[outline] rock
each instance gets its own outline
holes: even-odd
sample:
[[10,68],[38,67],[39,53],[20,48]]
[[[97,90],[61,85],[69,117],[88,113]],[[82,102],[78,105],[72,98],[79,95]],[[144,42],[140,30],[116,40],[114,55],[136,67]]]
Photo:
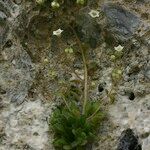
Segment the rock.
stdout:
[[10,17],[11,15],[11,8],[10,7],[11,1],[4,1],[0,0],[0,11],[4,13],[7,17]]
[[1,85],[0,88],[0,94],[6,94],[6,91],[5,90],[1,88]]
[[[28,90],[32,84],[33,79],[35,74],[34,65],[31,60],[30,56],[28,54],[23,48],[20,41],[20,37],[16,36],[15,35],[14,30],[18,24],[17,19],[18,9],[16,5],[10,1],[0,1],[0,9],[1,7],[0,14],[0,32],[2,33],[0,36],[0,44],[1,48],[0,50],[0,54],[3,58],[0,64],[0,89],[5,89],[5,95],[7,100],[5,101],[14,102],[15,104],[19,104],[23,102],[27,94]],[[4,91],[0,90],[0,94],[4,94]]]
[[[11,58],[10,55],[14,56],[13,63],[14,61],[13,65],[10,61],[9,63],[7,62],[0,63],[0,71],[1,69],[0,76],[0,85],[5,88],[5,93],[7,93],[7,97],[9,100],[18,104],[22,103],[27,94],[28,90],[32,84],[32,81],[34,77],[34,65],[33,65],[29,56],[29,55],[20,48],[20,51],[16,52],[18,54],[14,55],[9,50],[9,54],[7,51],[6,56],[7,54],[9,60]],[[12,46],[12,51],[16,50],[15,46],[14,49]],[[19,49],[19,45],[17,45],[18,51]]]
[[150,0],[137,0],[138,3],[149,3],[150,1]]
[[90,43],[89,44],[91,48],[96,48],[98,45],[101,39],[100,35],[101,31],[100,27],[96,21],[94,17],[93,19],[88,13],[91,11],[87,9],[85,9],[80,11],[76,18],[76,25],[75,29],[77,33],[78,37],[79,35],[80,40],[86,43]]
[[4,22],[5,21],[7,17],[4,13],[0,11],[0,23]]
[[7,17],[8,19],[11,15],[11,9],[9,5],[9,3],[12,3],[10,1],[6,2],[5,2],[1,0],[0,1],[0,50],[1,50],[6,38],[8,33],[9,27],[7,20]]
[[106,17],[107,23],[106,29],[107,31],[113,38],[118,40],[119,41],[126,41],[132,37],[134,35],[138,28],[140,24],[140,19],[134,14],[128,11],[122,7],[116,4],[114,4],[108,3],[110,4],[106,4],[103,6],[103,10]]
[[[0,0],[0,47],[3,42],[0,52],[0,150],[21,150],[25,149],[47,150],[53,150],[52,141],[53,133],[49,132],[49,127],[47,122],[52,112],[56,106],[61,104],[61,100],[58,95],[60,91],[66,91],[68,82],[73,71],[70,70],[70,66],[81,72],[81,78],[83,74],[81,71],[83,68],[82,60],[78,51],[78,46],[75,41],[74,36],[67,26],[63,25],[63,22],[57,20],[57,11],[51,11],[50,7],[37,6],[34,0],[30,1],[20,0]],[[126,8],[137,13],[139,17],[133,14],[122,7],[115,4],[105,4],[104,11],[107,21],[107,25],[104,31],[107,30],[108,36],[115,40],[124,47],[125,52],[123,56],[116,65],[120,65],[123,72],[123,78],[117,88],[116,102],[108,106],[109,100],[101,100],[109,92],[113,86],[111,78],[111,73],[115,66],[110,60],[109,54],[114,51],[104,43],[101,42],[101,27],[105,26],[105,19],[99,18],[93,18],[89,15],[90,9],[97,9],[97,2],[101,5],[104,1],[96,0],[89,0],[87,9],[83,9],[76,5],[74,10],[73,2],[77,0],[65,0],[66,6],[58,11],[67,11],[70,15],[73,11],[77,14],[76,19],[68,17],[62,19],[69,20],[72,24],[82,42],[85,42],[84,49],[88,44],[93,48],[97,48],[87,54],[87,62],[90,73],[89,81],[92,83],[89,87],[89,95],[91,100],[100,100],[108,110],[108,118],[104,124],[100,125],[100,130],[99,134],[101,137],[98,142],[99,146],[91,145],[86,149],[117,150],[148,150],[150,146],[150,124],[149,81],[150,77],[149,66],[149,39],[150,35],[149,20],[147,19],[149,6],[147,6],[146,0],[141,3],[123,1],[119,2]],[[66,48],[60,41],[59,38],[52,36],[52,31],[59,28],[63,29],[62,38],[68,46],[72,46],[77,50],[71,57],[62,51]],[[128,40],[134,44],[130,49],[124,44],[122,45],[120,41],[126,41]],[[131,129],[136,129],[142,144],[142,149],[138,141],[138,138]],[[118,139],[120,132],[127,128],[131,128],[123,132],[118,145]],[[140,31],[137,36],[130,40],[137,30]],[[144,20],[141,15],[147,13]],[[54,27],[55,20],[59,23]],[[147,25],[141,27],[141,22]],[[79,13],[74,11],[80,9]],[[120,95],[120,91],[125,92]],[[117,0],[112,2],[119,3]],[[72,84],[78,84],[78,81]],[[78,88],[83,83],[79,84]],[[141,31],[137,28],[140,27]],[[103,84],[105,80],[106,84]]]
[[[47,143],[51,142],[52,144],[52,141],[50,141],[50,138],[47,133],[49,131],[49,127],[46,119],[52,111],[50,106],[53,104],[43,104],[40,99],[36,99],[34,102],[30,101],[26,102],[19,106],[14,106],[12,105],[5,110],[4,109],[2,113],[0,113],[0,143],[0,150],[17,150],[30,149],[25,145],[28,145],[28,147],[31,147],[30,150],[34,149],[39,150],[55,150],[49,145],[48,147]],[[1,134],[2,136],[5,132],[5,138],[1,139]]]
[[[27,31],[24,37],[23,41],[23,45],[26,50],[30,56],[33,62],[38,62],[42,59],[40,58],[45,55],[44,54],[42,55],[43,49],[48,48],[50,46],[50,42],[49,35],[50,37],[50,32],[49,27],[50,29],[50,23],[48,17],[44,16],[36,15],[32,17],[28,23]],[[24,30],[17,34],[21,35],[22,32],[24,32]],[[21,26],[20,26],[21,28],[23,27]]]
[[0,46],[1,46],[5,38],[7,33],[8,27],[6,23],[6,19],[7,17],[5,13],[1,11],[0,12],[0,34],[1,32],[0,37]]
[[123,131],[121,135],[121,136],[117,150],[142,150],[142,148],[140,144],[138,142],[138,137],[134,135],[134,132],[130,129],[126,129],[128,130]]
[[145,75],[150,81],[150,69],[148,68],[149,69],[145,71]]
[[[28,99],[28,94],[35,77],[36,69],[32,59],[30,55],[23,46],[22,41],[23,37],[27,30],[25,30],[27,26],[26,22],[27,22],[30,16],[26,17],[27,10],[23,10],[23,4],[20,4],[19,0],[15,0],[16,4],[15,5],[14,0],[10,1],[6,0],[0,0],[0,22],[2,19],[2,23],[0,23],[0,150],[16,150],[31,149],[43,150],[53,149],[48,145],[50,137],[48,135],[49,127],[46,118],[51,114],[49,103],[43,104],[43,98],[34,99],[34,103]],[[42,36],[40,31],[38,35]],[[24,5],[26,2],[24,0]],[[17,15],[19,11],[19,16]],[[13,11],[10,9],[13,8]],[[17,5],[19,2],[19,6]]]
[[22,2],[22,0],[15,0],[14,2],[17,4],[21,4]]

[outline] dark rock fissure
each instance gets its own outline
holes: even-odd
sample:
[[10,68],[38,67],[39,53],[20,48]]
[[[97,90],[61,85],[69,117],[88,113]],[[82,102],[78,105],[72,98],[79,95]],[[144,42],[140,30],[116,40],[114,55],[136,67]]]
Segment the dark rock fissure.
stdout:
[[135,135],[133,131],[134,130],[128,129],[126,130],[124,130],[121,135],[121,137],[119,141],[119,144],[117,150],[142,150],[142,146],[139,144],[138,140],[138,136]]

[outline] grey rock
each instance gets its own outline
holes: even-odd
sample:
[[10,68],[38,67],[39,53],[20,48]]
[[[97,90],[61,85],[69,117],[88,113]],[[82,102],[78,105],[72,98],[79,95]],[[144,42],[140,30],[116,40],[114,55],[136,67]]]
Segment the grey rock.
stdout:
[[3,23],[6,19],[7,18],[6,14],[0,11],[0,23]]
[[85,9],[80,11],[76,18],[76,28],[75,28],[78,35],[81,41],[86,42],[84,43],[89,43],[90,47],[92,48],[96,48],[101,39],[100,35],[101,31],[99,24],[95,21],[95,17],[94,19],[88,14],[89,10],[87,9]]
[[22,2],[22,0],[15,0],[14,2],[17,4],[21,4]]
[[149,3],[150,1],[150,0],[137,0],[137,2],[142,3]]
[[[57,54],[61,54],[63,47],[60,46],[60,51],[56,49],[50,50],[52,43],[56,48],[59,44],[59,39],[55,37],[55,42],[49,40],[54,36],[50,36],[53,29],[51,26],[51,20],[53,17],[48,18],[49,14],[43,10],[40,14],[33,0],[29,1],[13,0],[0,0],[0,8],[2,24],[0,24],[0,35],[3,40],[4,45],[2,51],[0,48],[0,150],[21,150],[25,149],[48,150],[53,150],[51,132],[49,136],[49,127],[47,123],[49,116],[56,107],[61,104],[61,99],[56,95],[56,91],[60,91],[59,85],[59,81],[68,81],[72,72],[68,72]],[[141,33],[141,39],[135,38],[131,42],[135,45],[133,50],[125,54],[120,63],[126,78],[130,74],[129,81],[122,80],[118,88],[125,92],[121,95],[118,91],[116,98],[116,102],[109,106],[108,112],[110,121],[106,121],[101,129],[100,134],[102,140],[99,141],[99,147],[97,148],[92,144],[86,149],[117,150],[117,140],[121,133],[124,129],[131,128],[135,130],[139,136],[143,135],[144,138],[140,138],[143,150],[149,150],[149,145],[150,135],[149,137],[150,125],[149,112],[150,108],[149,99],[149,82],[150,75],[148,65],[148,58],[149,51],[148,47],[149,35],[149,30],[148,25]],[[99,70],[95,72],[90,79],[93,82],[91,91],[89,93],[90,98],[94,100],[101,100],[102,97],[105,97],[106,92],[110,90],[112,86],[111,75],[114,66],[110,64],[108,53],[106,52],[107,46],[105,43],[101,44],[101,33],[99,24],[106,26],[101,18],[91,18],[87,13],[91,10],[85,9],[77,14],[76,28],[78,35],[83,42],[89,43],[92,48],[97,47],[94,51],[94,55],[90,53],[91,61],[100,64]],[[106,12],[110,11],[107,24],[108,36],[112,36],[118,40],[126,40],[131,38],[137,30],[141,19],[119,6],[113,8],[107,7]],[[132,144],[136,145],[140,148],[138,139],[134,133],[125,131],[121,136],[118,148],[129,148]],[[82,69],[82,60],[76,60],[71,64],[71,60],[68,64],[78,69]],[[71,35],[67,35],[65,40],[69,45],[75,42],[71,31]],[[57,75],[57,80],[52,80],[48,73],[54,68]],[[94,9],[98,0],[93,1],[91,0],[90,9]],[[62,38],[66,30],[61,26],[57,25],[57,27],[63,29]],[[45,58],[48,59],[49,63],[42,62]],[[105,100],[101,103],[108,104],[109,100]],[[122,5],[129,7],[122,0]],[[143,47],[140,40],[145,42]],[[129,89],[130,95],[125,93]],[[143,75],[146,79],[141,81]],[[135,94],[135,100],[131,99]],[[100,83],[98,94],[98,83]],[[103,52],[102,58],[100,52]],[[14,104],[20,104],[18,107]],[[128,49],[123,45],[125,50]],[[2,134],[6,135],[1,138]],[[67,0],[71,4],[71,0]],[[95,22],[99,19],[99,23]],[[105,80],[106,84],[102,84]],[[37,68],[35,67],[34,63],[36,64]]]
[[[23,102],[32,83],[35,73],[34,69],[34,65],[31,60],[30,56],[28,54],[22,47],[20,40],[17,36],[14,39],[14,30],[18,24],[17,19],[18,8],[16,8],[16,5],[11,1],[0,1],[0,21],[3,21],[0,25],[0,33],[1,31],[0,40],[0,53],[2,57],[4,57],[0,63],[0,85],[6,92],[6,97],[7,101],[10,101],[16,103],[14,104],[19,104]],[[8,20],[9,16],[11,19]],[[10,14],[13,13],[13,15]],[[1,94],[4,92],[0,93]]]
[[2,25],[1,21],[2,23],[4,21],[2,17],[0,16],[0,51],[2,48],[2,44],[6,36],[8,27],[7,26],[4,22]]
[[[0,24],[0,52],[2,48],[2,46],[4,43],[7,36],[7,35],[9,28],[5,22],[2,24]],[[0,23],[2,21],[0,17]]]
[[0,51],[2,49],[2,45],[4,42],[7,36],[8,30],[9,28],[7,22],[7,18],[11,16],[11,9],[6,2],[0,0]]
[[118,4],[114,4],[108,3],[110,4],[106,4],[103,6],[103,10],[106,17],[107,23],[107,27],[106,27],[109,34],[113,36],[116,39],[120,41],[125,41],[129,39],[134,35],[138,28],[141,22],[139,18],[134,14],[128,11],[122,7],[117,5]]
[[[18,52],[19,53],[13,56],[14,57],[16,57],[13,60],[13,64],[10,62],[6,62],[0,63],[0,71],[1,69],[0,76],[0,85],[2,85],[3,89],[5,89],[8,100],[15,103],[15,104],[19,104],[23,102],[27,94],[29,89],[32,84],[32,81],[34,77],[34,67],[28,54],[22,49],[22,51]],[[9,52],[6,54],[9,60],[9,53],[12,54]],[[13,51],[16,50],[15,48],[11,50]],[[17,48],[19,48],[18,46]]]
[[128,130],[123,131],[121,136],[119,144],[117,150],[142,150],[142,148],[140,144],[138,142],[138,137],[134,135],[134,132],[130,129],[126,129]]
[[150,70],[149,68],[146,72],[145,70],[145,75],[150,81]]
[[[26,24],[24,20],[23,20],[21,25],[20,23],[19,31],[16,31],[19,37],[22,37],[22,33],[23,34],[26,36],[23,36],[23,42],[22,42],[24,47],[30,56],[33,62],[39,62],[42,56],[41,53],[42,53],[42,49],[49,47],[50,39],[49,41],[50,32],[49,30],[50,26],[50,22],[47,16],[34,15],[30,20],[29,20],[27,28],[22,29],[24,28],[21,27],[25,25],[23,24]],[[23,16],[25,18],[27,17],[24,13]],[[28,31],[24,34],[24,30],[26,30]]]
[[11,10],[10,5],[11,1],[4,1],[0,0],[0,11],[4,12],[6,15],[6,16],[10,17],[11,15]]

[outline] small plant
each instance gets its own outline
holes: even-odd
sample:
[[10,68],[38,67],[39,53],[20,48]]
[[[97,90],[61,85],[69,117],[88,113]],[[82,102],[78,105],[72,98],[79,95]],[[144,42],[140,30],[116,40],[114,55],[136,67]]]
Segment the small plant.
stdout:
[[[89,98],[88,93],[88,70],[86,60],[84,47],[80,41],[75,31],[71,26],[70,28],[75,36],[75,39],[78,45],[79,50],[80,50],[83,62],[84,70],[84,89],[83,94],[82,93],[72,89],[68,89],[69,91],[64,95],[66,96],[62,96],[63,101],[63,105],[56,109],[53,114],[50,121],[50,128],[53,130],[54,134],[54,142],[53,142],[56,149],[63,150],[83,150],[85,149],[87,144],[93,142],[97,137],[97,131],[99,127],[101,122],[104,118],[105,116],[103,112],[102,114],[100,102],[94,102]],[[73,49],[70,47],[65,49],[65,52],[70,54],[74,53]],[[81,100],[78,95],[84,95],[83,96]],[[60,38],[59,34],[58,36],[57,34],[58,38]]]
[[[82,45],[75,31],[72,29],[73,32],[76,38],[79,48],[80,49],[83,62],[84,70],[84,84],[83,99],[79,100],[81,99],[77,96],[80,95],[82,90],[81,89],[79,93],[78,90],[68,89],[69,91],[64,95],[66,96],[62,96],[63,102],[64,102],[62,106],[61,106],[55,110],[50,121],[50,127],[53,131],[54,133],[54,145],[56,149],[69,150],[84,150],[87,144],[92,142],[96,139],[97,135],[97,131],[99,127],[101,122],[104,118],[104,114],[101,110],[101,106],[99,102],[94,102],[88,98],[88,77],[86,59],[84,50]],[[68,48],[64,51],[71,54],[74,52],[72,48]]]
[[52,128],[55,134],[54,141],[54,146],[60,150],[60,149],[69,150],[73,150],[73,149],[77,150],[81,150],[85,149],[86,144],[90,142],[93,142],[97,137],[97,130],[100,124],[100,123],[104,117],[104,115],[103,113],[99,111],[94,115],[93,115],[99,107],[99,103],[93,102],[88,102],[86,108],[85,114],[82,114],[80,108],[77,104],[76,102],[71,100],[70,103],[62,107],[58,108],[55,110],[52,118],[51,121]]
[[[72,15],[74,13],[73,9],[71,14],[68,10],[61,13],[60,14],[59,9],[61,12],[61,6],[63,9],[63,5],[67,4],[67,0],[66,1],[62,0],[36,0],[37,3],[43,5],[43,2],[50,2],[51,8],[59,11],[56,16],[61,19],[61,22],[67,26],[73,35],[73,39],[75,43],[75,46],[70,44],[70,45],[66,43],[64,46],[65,47],[64,51],[68,57],[69,56],[72,55],[75,51],[79,52],[83,62],[84,77],[82,78],[77,75],[81,81],[82,85],[80,90],[70,89],[61,96],[62,101],[63,99],[62,105],[55,109],[51,117],[50,122],[50,129],[52,129],[54,133],[54,139],[53,143],[56,149],[61,150],[84,150],[87,144],[92,143],[97,137],[97,132],[101,122],[104,118],[104,113],[102,113],[101,108],[100,102],[95,102],[89,98],[88,92],[88,70],[86,57],[87,51],[90,48],[85,48],[85,43],[82,43],[75,30],[75,27],[73,21],[76,17]],[[53,32],[53,36],[57,37],[62,46],[64,42],[61,38],[65,32],[65,28],[59,28]],[[75,5],[75,12],[77,11],[76,9],[80,9],[80,5],[86,5],[87,0],[69,0]],[[88,13],[91,17],[95,18],[99,17],[99,12],[93,10]],[[53,78],[57,77],[57,74],[52,70],[50,73],[50,77]],[[63,19],[67,17],[73,18],[69,23],[69,19]],[[55,24],[56,26],[59,21],[57,20]],[[54,13],[57,13],[55,10]],[[75,71],[72,73],[76,73]]]

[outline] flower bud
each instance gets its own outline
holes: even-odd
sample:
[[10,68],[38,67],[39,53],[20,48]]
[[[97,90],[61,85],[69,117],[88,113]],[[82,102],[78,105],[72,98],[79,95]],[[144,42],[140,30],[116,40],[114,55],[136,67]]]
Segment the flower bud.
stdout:
[[60,7],[60,5],[57,1],[53,1],[52,3],[51,1],[51,7],[55,9]]

